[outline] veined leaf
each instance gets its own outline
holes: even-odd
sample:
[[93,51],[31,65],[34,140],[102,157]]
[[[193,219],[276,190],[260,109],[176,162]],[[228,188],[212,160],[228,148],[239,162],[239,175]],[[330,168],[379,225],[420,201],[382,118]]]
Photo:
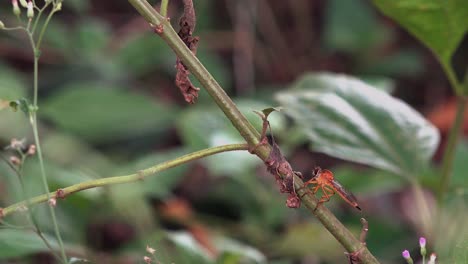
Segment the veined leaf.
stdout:
[[291,90],[277,94],[276,98],[284,108],[284,112],[292,118],[312,142],[312,149],[340,158],[369,165],[394,172],[401,175],[417,173],[433,154],[439,142],[439,134],[435,127],[404,102],[354,78],[333,74],[308,74],[294,84]]
[[437,0],[373,0],[374,4],[385,14],[395,20],[431,49],[438,56],[447,62],[468,30],[468,5],[465,0],[445,0],[443,1]]

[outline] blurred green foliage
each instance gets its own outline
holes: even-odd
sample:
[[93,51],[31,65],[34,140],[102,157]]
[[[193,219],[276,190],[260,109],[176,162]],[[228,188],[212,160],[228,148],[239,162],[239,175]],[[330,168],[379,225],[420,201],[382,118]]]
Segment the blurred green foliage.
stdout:
[[[398,31],[381,18],[375,8],[365,1],[330,0],[323,3],[317,37],[321,46],[311,54],[320,54],[322,60],[336,65],[336,54],[351,62],[348,73],[363,77],[368,85],[356,80],[329,75],[304,75],[301,84],[288,85],[274,74],[259,77],[255,86],[268,88],[251,91],[251,97],[238,96],[233,84],[238,77],[232,74],[230,53],[217,50],[202,37],[225,43],[222,31],[233,31],[227,17],[232,16],[221,1],[196,1],[198,20],[196,33],[202,36],[198,53],[199,59],[234,99],[237,105],[259,131],[262,121],[253,111],[282,104],[286,109],[269,116],[273,135],[292,162],[309,169],[318,164],[331,164],[339,181],[359,197],[370,225],[367,245],[378,258],[389,263],[401,261],[400,252],[405,248],[417,249],[417,238],[421,229],[403,213],[405,208],[413,206],[402,201],[411,191],[405,189],[408,182],[395,174],[423,180],[429,190],[436,188],[437,176],[430,161],[438,141],[436,129],[407,104],[379,90],[393,92],[399,79],[419,78],[426,73],[424,50],[419,46],[397,46]],[[186,106],[173,82],[175,56],[167,45],[149,30],[127,3],[66,0],[63,11],[53,18],[46,34],[40,68],[39,127],[50,185],[54,189],[93,179],[128,174],[199,149],[244,141],[203,90],[196,106]],[[59,201],[56,209],[67,250],[77,257],[89,258],[96,263],[117,263],[123,259],[142,264],[146,245],[156,248],[156,258],[163,263],[309,263],[344,263],[341,245],[305,209],[287,210],[272,177],[268,176],[259,160],[246,152],[225,153],[163,172],[137,183],[82,191]],[[28,118],[21,112],[15,112],[1,103],[31,97],[31,55],[22,34],[0,32],[0,145],[4,147],[14,138],[32,140]],[[450,17],[440,24],[441,8],[432,2],[425,4],[432,13],[413,16],[421,8],[397,4],[403,1],[374,1],[385,13],[398,20],[439,55],[445,57],[454,50],[466,29],[461,26],[466,9],[455,7],[457,1],[450,1]],[[435,247],[441,258],[453,256],[454,264],[466,258],[466,230],[458,220],[466,218],[467,185],[465,179],[468,144],[464,141],[457,148],[450,204],[441,228],[452,227]],[[25,189],[23,193],[13,172],[4,161],[0,162],[0,206],[5,206],[43,192],[36,158],[28,158],[23,170]],[[7,228],[2,225],[0,231],[0,262],[8,259],[31,263],[47,249],[37,235],[29,230]],[[356,235],[360,232],[359,215],[342,205],[337,196],[327,204]],[[38,205],[32,212],[50,243],[56,247],[45,205]],[[366,164],[361,166],[328,157],[297,155],[308,151],[309,144],[313,151],[320,151],[339,158]],[[9,3],[0,3],[0,17],[8,26],[16,22],[11,16]],[[174,220],[163,205],[177,199],[182,209],[172,204],[183,217]],[[5,222],[26,225],[24,212],[6,217]],[[270,2],[281,21],[286,21],[285,9]],[[455,34],[447,43],[444,29],[456,24]],[[283,55],[273,50],[266,53],[278,56],[281,65]],[[5,149],[2,154],[7,158],[15,153]],[[201,234],[193,231],[193,225],[203,228]],[[311,65],[315,65],[316,57],[310,56]],[[301,77],[307,68],[294,74]],[[220,254],[213,258],[212,247]],[[177,20],[174,4],[174,25]],[[385,99],[376,103],[376,97]]]

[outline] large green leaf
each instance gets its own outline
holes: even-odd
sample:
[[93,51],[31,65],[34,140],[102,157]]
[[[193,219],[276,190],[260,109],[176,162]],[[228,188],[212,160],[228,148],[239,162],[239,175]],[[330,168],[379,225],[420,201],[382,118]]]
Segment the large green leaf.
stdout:
[[142,95],[95,85],[77,84],[65,88],[45,102],[41,109],[44,116],[50,119],[56,124],[64,129],[91,141],[109,142],[119,139],[147,134],[153,132],[160,132],[165,130],[171,125],[176,109],[148,97]]
[[447,63],[452,54],[459,44],[468,29],[468,5],[466,0],[390,0],[373,0],[374,4],[385,14],[395,20],[399,23],[426,45],[436,54]]
[[[18,230],[6,229],[2,229],[0,232],[0,259],[4,259],[23,256],[29,254],[47,251],[49,250],[47,247],[37,234],[31,231]],[[49,237],[47,237],[48,242],[52,244],[55,248],[57,242]]]
[[115,61],[118,65],[134,75],[139,76],[153,72],[157,69],[158,66],[165,65],[165,68],[173,71],[175,63],[176,57],[166,44],[152,32],[147,33],[136,37],[127,41],[118,52],[115,57]]
[[400,174],[416,174],[432,155],[439,142],[439,134],[435,127],[428,122],[418,113],[402,101],[356,79],[342,75],[330,74],[310,74],[305,76],[293,85],[291,90],[277,94],[276,98],[285,109],[286,114],[293,118],[297,126],[299,126],[312,142],[314,150],[347,160],[363,163]]

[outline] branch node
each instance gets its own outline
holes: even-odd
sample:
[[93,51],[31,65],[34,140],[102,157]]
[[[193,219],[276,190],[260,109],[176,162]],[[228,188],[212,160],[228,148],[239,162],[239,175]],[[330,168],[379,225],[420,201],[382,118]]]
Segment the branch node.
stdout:
[[66,195],[65,191],[62,189],[57,189],[55,196],[56,198],[65,199]]
[[161,24],[157,25],[154,26],[154,32],[159,35],[162,35],[164,32],[164,26],[161,22]]
[[[282,154],[272,135],[271,138],[271,150],[268,157],[265,161],[266,166],[268,171],[275,176],[275,180],[279,186],[281,193],[290,193],[286,201],[286,205],[290,208],[299,208],[301,204],[301,201],[296,192],[294,186],[294,177],[295,173],[289,163]],[[263,122],[261,137],[260,142],[253,147],[249,147],[249,151],[255,151],[260,145],[269,143],[266,137],[266,132],[269,127],[271,131],[270,122],[267,120],[268,116],[272,111],[271,109],[266,109],[262,112],[253,111],[262,118]]]
[[360,219],[362,226],[360,237],[360,239],[361,247],[357,250],[351,253],[345,252],[346,257],[347,256],[349,264],[360,263],[361,263],[360,255],[362,251],[366,248],[366,239],[368,231],[368,222],[363,218]]

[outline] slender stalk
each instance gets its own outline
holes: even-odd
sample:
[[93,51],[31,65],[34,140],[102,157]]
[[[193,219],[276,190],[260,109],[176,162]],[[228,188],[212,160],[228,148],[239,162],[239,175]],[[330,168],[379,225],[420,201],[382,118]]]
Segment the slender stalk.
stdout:
[[223,152],[245,150],[249,149],[247,144],[230,144],[206,149],[191,153],[169,161],[164,162],[130,175],[110,177],[84,182],[60,189],[60,194],[58,197],[57,192],[52,192],[34,197],[26,201],[22,201],[2,209],[2,216],[4,217],[25,207],[28,203],[32,205],[36,205],[47,201],[51,198],[62,198],[68,195],[84,190],[93,188],[113,185],[134,182],[142,181],[147,177],[171,168],[205,157]]
[[163,17],[167,17],[167,12],[168,4],[169,0],[162,0],[161,2],[160,13]]
[[47,8],[48,5],[52,3],[53,2],[47,2],[49,3],[45,3],[45,4],[41,9],[37,8],[38,9],[38,13],[36,19],[35,17],[35,21],[31,30],[31,32],[33,35],[39,22],[43,12],[45,8]]
[[440,60],[440,63],[446,75],[452,88],[457,96],[461,96],[465,93],[464,92],[451,66],[450,61],[444,61]]
[[[53,8],[50,12],[43,25],[40,33],[38,39],[36,46],[37,50],[39,51],[42,41],[44,34],[52,17],[54,14],[54,13],[58,11],[54,6]],[[39,56],[39,55],[40,54],[36,55]]]
[[[38,99],[38,68],[40,53],[40,47],[44,34],[53,15],[58,10],[54,7],[50,12],[46,20],[42,26],[37,42],[35,42],[33,37],[34,31],[31,31],[28,24],[28,35],[31,43],[31,47],[33,51],[34,61],[33,86],[33,102],[32,109],[30,109],[30,121],[37,150],[37,154],[40,166],[41,176],[43,187],[46,192],[47,200],[51,198],[44,164],[42,151],[38,131],[37,121]],[[68,259],[66,255],[65,249],[55,213],[54,207],[49,203],[49,210],[54,230],[60,249],[60,255],[64,264],[68,263]],[[37,223],[33,221],[36,227],[38,235],[43,238]],[[42,8],[38,16],[45,10]],[[29,202],[25,204],[29,206]],[[39,20],[36,17],[36,22]],[[36,23],[33,29],[35,30]]]
[[451,179],[452,170],[456,147],[462,127],[467,103],[468,97],[459,97],[457,100],[457,108],[456,115],[454,123],[451,128],[448,139],[448,142],[444,152],[442,163],[441,172],[441,181],[439,186],[438,195],[438,200],[439,204],[442,204]]
[[[186,46],[174,30],[169,22],[165,18],[155,11],[153,7],[145,0],[128,0],[131,5],[153,26],[159,25],[164,27],[160,37],[173,49],[176,54],[196,77],[235,127],[250,146],[255,146],[258,144],[260,135],[240,112],[230,98],[192,52]],[[359,254],[361,263],[379,263],[375,258],[361,243],[330,211],[323,206],[319,206],[314,212],[318,201],[312,194],[306,193],[304,188],[298,191],[299,197],[303,196],[302,201],[322,223],[327,229],[343,246],[347,250],[352,253],[362,248]],[[267,160],[271,151],[271,146],[267,145],[262,145],[255,149],[255,154],[264,161]],[[295,176],[294,183],[296,190],[304,186],[301,179]]]
[[[38,133],[37,120],[37,113],[38,105],[37,107],[38,95],[38,74],[39,50],[34,42],[32,35],[33,34],[29,34],[34,55],[33,92],[34,90],[33,101],[33,110],[30,114],[30,121],[33,132],[34,139],[37,150],[37,154],[40,166],[41,176],[42,181],[44,189],[46,192],[48,201],[50,199],[48,183],[44,165],[42,151],[39,137]],[[53,205],[49,205],[49,210],[51,217],[52,223],[54,227],[54,231],[60,248],[62,261],[63,263],[67,263],[68,261],[65,251],[54,209]]]
[[[37,119],[36,112],[32,112],[32,121],[31,126],[32,124],[34,138],[37,150],[37,153],[39,161],[42,181],[44,189],[46,193],[47,200],[50,200],[51,197],[49,193],[50,191],[48,185],[43,158],[40,141],[38,133],[37,124]],[[54,231],[61,251],[61,255],[63,263],[68,263],[68,259],[66,255],[65,250],[61,236],[58,224],[55,213],[54,207],[49,203],[49,210],[51,217],[52,223],[54,227]],[[34,98],[36,102],[38,98]],[[34,74],[37,75],[37,73]]]

